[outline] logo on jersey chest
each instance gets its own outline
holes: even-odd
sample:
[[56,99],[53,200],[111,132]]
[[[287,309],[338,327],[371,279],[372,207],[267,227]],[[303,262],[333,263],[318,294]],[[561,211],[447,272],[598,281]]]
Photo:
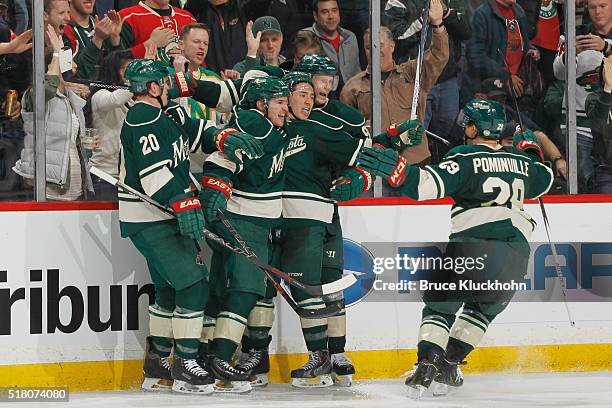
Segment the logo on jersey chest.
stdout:
[[294,138],[290,139],[289,146],[288,144],[287,150],[286,157],[296,154],[306,149],[307,145],[305,141],[304,142],[304,137],[297,134]]
[[557,9],[556,4],[553,3],[553,0],[543,0],[541,6],[539,14],[540,17],[544,19],[550,19],[557,15]]
[[189,152],[190,148],[188,140],[183,140],[182,134],[177,141],[172,142],[173,152],[173,167],[177,167],[181,162],[189,159]]

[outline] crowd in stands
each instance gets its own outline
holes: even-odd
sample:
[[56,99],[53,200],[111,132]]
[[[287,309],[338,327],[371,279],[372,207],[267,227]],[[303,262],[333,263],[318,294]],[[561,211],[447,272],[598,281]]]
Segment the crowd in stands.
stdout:
[[[368,122],[371,117],[369,1],[363,0],[44,0],[46,74],[44,83],[46,122],[47,198],[53,200],[115,200],[117,191],[89,173],[92,164],[113,175],[118,175],[119,135],[127,111],[133,103],[131,93],[123,88],[125,67],[134,58],[160,58],[173,70],[184,70],[197,78],[211,81],[238,80],[256,66],[271,66],[291,70],[307,52],[325,54],[337,64],[338,73],[328,90],[330,98],[338,99],[362,112]],[[424,20],[428,22],[417,115],[430,133],[422,145],[402,152],[410,163],[422,165],[437,161],[452,146],[464,143],[461,122],[463,104],[474,97],[497,100],[505,107],[507,120],[504,139],[510,139],[518,125],[534,130],[557,177],[552,193],[566,193],[568,172],[565,120],[565,68],[564,1],[576,1],[576,82],[577,129],[579,193],[612,193],[612,0],[383,0],[380,35],[382,127],[410,118]],[[32,199],[35,154],[32,79],[32,0],[0,0],[0,201]],[[228,115],[187,97],[177,101],[194,117],[212,120],[221,128],[228,120]],[[193,171],[200,171],[204,158],[193,156]],[[429,15],[423,16],[425,1],[430,1]]]

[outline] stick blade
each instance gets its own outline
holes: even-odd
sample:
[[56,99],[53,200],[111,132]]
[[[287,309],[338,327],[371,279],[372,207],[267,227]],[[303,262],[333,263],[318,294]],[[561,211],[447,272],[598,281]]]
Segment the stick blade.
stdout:
[[323,295],[327,295],[333,293],[339,292],[349,287],[354,284],[357,280],[356,276],[352,273],[345,275],[342,278],[330,283],[322,285],[322,291]]
[[300,308],[295,311],[301,317],[307,319],[320,319],[325,318],[332,317],[336,315],[341,311],[341,306],[337,303],[333,304],[320,309],[306,309]]

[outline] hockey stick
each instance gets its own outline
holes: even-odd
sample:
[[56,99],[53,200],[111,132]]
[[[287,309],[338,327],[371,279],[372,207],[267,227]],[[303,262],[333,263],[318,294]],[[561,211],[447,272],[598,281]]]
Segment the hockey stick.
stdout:
[[[247,246],[248,250],[241,250],[211,231],[204,229],[203,232],[206,237],[225,247],[231,251],[243,256],[263,270],[275,275],[284,280],[289,284],[297,287],[314,296],[320,296],[341,291],[349,287],[357,280],[354,275],[349,275],[326,285],[306,285],[292,278],[284,272],[280,270],[262,262]],[[112,185],[118,187],[169,215],[174,216],[174,212],[170,209],[162,205],[148,196],[118,180],[109,174],[95,167],[90,168],[91,174],[99,177],[103,180]],[[193,241],[197,244],[197,239]],[[198,242],[198,248],[200,247]]]
[[[551,239],[549,219],[541,196],[538,200],[543,219],[549,246],[550,246],[553,257],[554,266],[560,285],[568,318],[571,326],[575,327],[575,322],[572,317],[567,300],[567,289],[565,280],[558,259],[558,255],[556,246]],[[508,86],[515,110],[520,130],[522,135],[525,128],[524,127],[518,103],[518,99],[515,93],[515,91],[512,85],[512,74],[505,57],[499,48],[497,50],[501,58],[504,62],[504,65],[509,76]]]
[[284,272],[267,264],[263,263],[230,222],[220,209],[218,212],[218,217],[235,239],[244,249],[249,259],[259,267],[281,278],[288,284],[298,288],[313,296],[322,296],[339,292],[351,286],[358,279],[352,274],[348,274],[333,282],[321,285],[307,285],[296,280]]
[[418,52],[417,63],[414,86],[410,119],[413,120],[417,118],[417,109],[420,96],[421,77],[424,60],[424,55],[429,25],[429,18],[430,0],[425,0],[425,3],[422,16],[421,15],[422,23],[420,40]]
[[[91,167],[90,172],[112,185],[116,186],[169,215],[175,216],[174,212],[146,195],[125,184],[103,171],[95,167]],[[316,310],[302,309],[291,299],[292,304],[289,305],[302,317],[315,319],[329,317],[335,315],[340,309],[328,307]],[[237,248],[209,230],[205,229],[202,231],[206,237],[234,252],[245,257],[255,263],[244,250]],[[283,278],[287,274],[279,270],[268,265],[261,263],[261,265],[255,264],[259,267],[266,267],[270,271],[263,269],[269,273],[280,273],[279,277]],[[194,239],[199,252],[201,252],[199,243]],[[315,286],[312,290],[316,292],[320,290]],[[280,293],[286,298],[289,294]],[[281,286],[281,291],[285,290]],[[345,289],[341,287],[339,290]],[[269,277],[273,280],[272,276]]]
[[[218,209],[218,217],[241,246],[244,250],[237,249],[233,252],[241,251],[243,255],[248,258],[260,268],[266,270],[283,279],[288,284],[297,287],[314,296],[323,296],[341,291],[351,286],[357,280],[355,275],[347,274],[340,279],[330,283],[321,285],[306,285],[296,280],[284,272],[280,270],[262,262],[251,248],[247,245],[245,241],[229,221],[222,211]],[[190,171],[189,176],[192,182],[198,191],[203,190],[201,185]]]
[[434,139],[440,142],[446,146],[447,147],[452,147],[450,142],[442,137],[438,135],[427,130],[425,130],[425,133],[430,136]]

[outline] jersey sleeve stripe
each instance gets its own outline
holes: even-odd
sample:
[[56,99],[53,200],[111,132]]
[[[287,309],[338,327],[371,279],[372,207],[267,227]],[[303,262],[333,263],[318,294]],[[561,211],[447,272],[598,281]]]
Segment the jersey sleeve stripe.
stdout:
[[169,182],[173,179],[173,175],[167,167],[163,167],[158,170],[149,174],[146,176],[141,178],[141,184],[147,195],[152,196],[160,190]]
[[438,196],[435,198],[442,198],[446,195],[444,182],[442,178],[433,167],[427,165],[424,169],[434,176],[434,179],[438,188]]
[[209,126],[205,126],[211,121],[207,121],[200,118],[197,134],[191,146],[190,152],[195,153],[193,152],[197,152],[200,148],[202,135],[203,131]]
[[163,160],[161,161],[156,163],[149,166],[145,168],[138,173],[141,178],[146,176],[158,170],[158,169],[167,165],[171,165],[173,161],[169,160]]
[[538,199],[549,191],[554,181],[554,174],[552,171],[552,169],[547,166],[543,164],[538,162],[534,162],[535,164],[545,168],[548,173],[550,177],[550,180],[547,186],[541,193],[534,197],[531,198],[535,199]]
[[419,169],[418,197],[419,200],[431,199],[435,198],[439,198],[440,188],[438,183],[432,173],[422,169]]
[[206,158],[206,162],[210,162],[215,164],[220,167],[227,169],[231,171],[235,174],[240,172],[242,170],[242,166],[238,167],[235,163],[229,160],[222,152],[216,151],[211,154]]
[[227,112],[231,112],[233,107],[238,104],[239,96],[238,92],[233,82],[228,80],[223,81],[218,83],[220,89],[219,98],[215,109],[222,113]]
[[348,164],[348,166],[354,166],[357,159],[359,153],[363,145],[364,141],[363,139],[359,139],[358,142],[357,148],[355,150]]

